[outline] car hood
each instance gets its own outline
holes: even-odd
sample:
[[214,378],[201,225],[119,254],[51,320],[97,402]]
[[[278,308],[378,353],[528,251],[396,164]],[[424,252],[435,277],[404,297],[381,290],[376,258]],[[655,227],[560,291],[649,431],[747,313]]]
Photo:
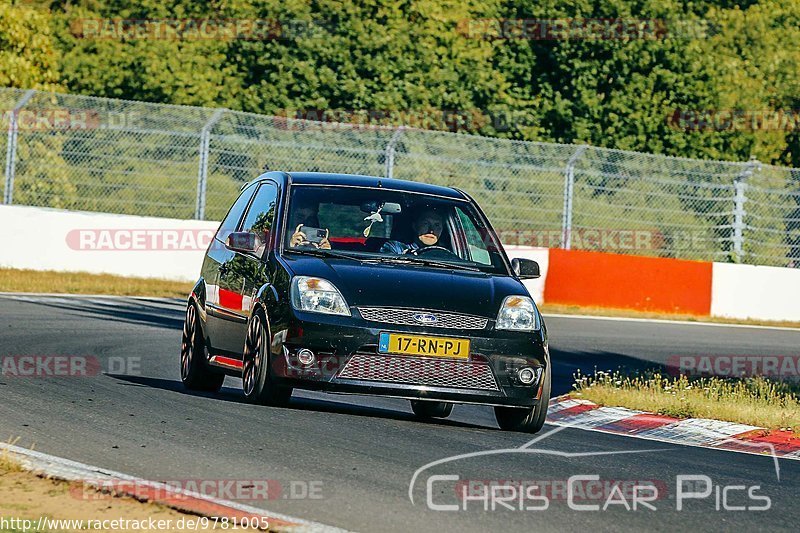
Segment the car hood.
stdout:
[[527,291],[521,282],[511,277],[485,273],[445,269],[414,265],[361,263],[346,259],[299,256],[284,256],[286,264],[292,274],[321,277],[333,283],[341,292],[350,306],[371,306],[428,309],[482,316],[492,319],[496,317],[503,299],[510,294],[528,295]]

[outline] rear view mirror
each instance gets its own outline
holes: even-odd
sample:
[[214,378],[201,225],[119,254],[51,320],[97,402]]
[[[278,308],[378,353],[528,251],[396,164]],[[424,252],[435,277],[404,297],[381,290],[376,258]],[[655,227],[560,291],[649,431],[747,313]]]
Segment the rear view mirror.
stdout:
[[388,202],[383,203],[375,201],[361,203],[360,207],[361,211],[367,213],[376,213],[379,208],[382,214],[390,214],[392,215],[401,213],[402,209],[400,203]]
[[535,279],[540,277],[540,271],[539,264],[535,261],[529,259],[513,258],[511,261],[512,268],[516,276],[520,279]]
[[401,205],[398,203],[388,202],[383,204],[381,211],[384,214],[397,214],[401,213],[402,209]]
[[263,248],[263,244],[257,235],[251,232],[231,232],[228,237],[225,244],[226,248],[232,251],[244,253],[257,253]]

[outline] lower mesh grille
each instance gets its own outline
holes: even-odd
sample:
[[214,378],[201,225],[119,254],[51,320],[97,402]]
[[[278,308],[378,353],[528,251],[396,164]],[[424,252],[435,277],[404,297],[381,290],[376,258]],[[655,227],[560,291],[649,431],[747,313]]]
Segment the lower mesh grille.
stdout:
[[339,374],[338,379],[350,379],[366,381],[375,381],[414,385],[485,390],[499,390],[489,364],[439,359],[428,359],[361,354],[353,355]]

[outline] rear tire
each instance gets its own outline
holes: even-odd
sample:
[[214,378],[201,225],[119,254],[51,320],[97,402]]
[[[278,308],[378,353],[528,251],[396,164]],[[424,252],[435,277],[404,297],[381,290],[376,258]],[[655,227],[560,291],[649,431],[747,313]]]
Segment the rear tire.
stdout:
[[288,404],[292,393],[292,388],[278,385],[273,382],[270,370],[269,341],[266,317],[260,309],[253,314],[248,327],[243,356],[242,382],[244,394],[247,400],[253,403],[263,405],[282,406]]
[[548,366],[545,372],[544,383],[540,400],[536,407],[529,408],[497,407],[494,408],[496,420],[500,428],[505,431],[512,431],[530,433],[532,434],[540,431],[545,423],[548,409],[551,389],[551,376],[550,367]]
[[181,351],[181,380],[185,387],[190,390],[210,392],[215,392],[219,391],[226,375],[212,371],[207,364],[205,343],[199,323],[196,306],[192,301],[187,308],[182,336]]
[[446,418],[451,414],[453,407],[453,403],[414,400],[410,400],[413,413],[419,418]]

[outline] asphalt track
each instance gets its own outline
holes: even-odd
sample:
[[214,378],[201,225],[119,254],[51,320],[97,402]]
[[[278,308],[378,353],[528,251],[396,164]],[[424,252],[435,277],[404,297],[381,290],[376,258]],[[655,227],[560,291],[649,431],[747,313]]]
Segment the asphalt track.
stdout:
[[[412,489],[414,504],[409,497],[409,485],[416,471],[430,462],[461,454],[521,447],[531,436],[498,431],[490,408],[458,405],[449,420],[428,424],[414,420],[406,401],[350,396],[297,393],[289,408],[258,407],[243,402],[238,380],[229,379],[219,395],[186,393],[178,380],[178,349],[184,304],[177,300],[36,296],[0,296],[0,356],[61,355],[97,358],[103,371],[91,377],[38,377],[0,376],[0,438],[52,454],[154,480],[274,480],[282,489],[272,499],[247,502],[266,509],[353,530],[392,531],[671,530],[682,528],[692,531],[795,530],[799,521],[800,461],[781,460],[777,463],[770,457],[667,444],[569,428],[557,431],[528,447],[526,453],[499,453],[453,460],[420,472]],[[554,317],[547,320],[554,363],[554,394],[568,391],[574,371],[649,366],[665,362],[670,355],[800,355],[800,331]],[[571,475],[598,475],[601,480],[656,485],[660,491],[653,510],[640,506],[634,511],[615,504],[602,511],[605,496],[576,503],[601,505],[601,511],[571,510],[563,494],[547,492],[550,502],[545,510],[519,510],[519,502],[486,510],[483,501],[467,501],[467,511],[434,511],[425,504],[429,495],[436,504],[457,504],[455,481],[433,481],[431,493],[426,489],[431,474],[457,476],[462,480],[508,480],[565,483]],[[757,486],[753,494],[770,498],[768,511],[727,510],[717,503],[717,486]],[[686,501],[683,510],[677,512],[676,481],[679,475],[707,475],[716,487],[709,498]],[[746,491],[729,489],[728,506],[764,506],[764,500],[748,500]],[[525,500],[522,507],[543,506],[543,500]]]

